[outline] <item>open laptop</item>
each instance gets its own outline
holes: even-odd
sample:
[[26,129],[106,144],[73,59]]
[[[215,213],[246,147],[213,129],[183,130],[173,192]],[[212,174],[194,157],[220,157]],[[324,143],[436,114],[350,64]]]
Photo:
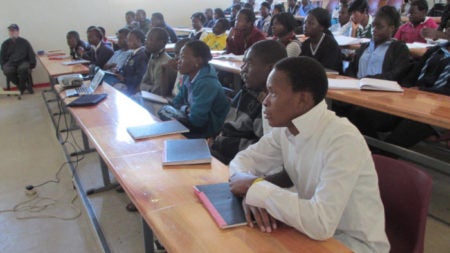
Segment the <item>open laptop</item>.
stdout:
[[105,75],[105,73],[103,70],[99,69],[96,73],[94,77],[91,81],[89,85],[85,84],[84,83],[81,87],[74,89],[68,89],[65,91],[67,97],[82,95],[88,94],[92,94],[102,82]]

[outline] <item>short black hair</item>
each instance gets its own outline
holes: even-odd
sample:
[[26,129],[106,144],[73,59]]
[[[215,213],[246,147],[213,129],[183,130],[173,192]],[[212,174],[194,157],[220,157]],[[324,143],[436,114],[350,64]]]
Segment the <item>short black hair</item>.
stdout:
[[130,31],[129,35],[133,35],[142,43],[146,42],[145,41],[145,35],[142,31],[138,29],[133,29],[135,30]]
[[189,38],[184,38],[180,40],[178,40],[175,44],[174,51],[175,53],[179,53],[180,50],[181,52],[181,48],[188,42],[193,40]]
[[266,7],[269,11],[271,9],[271,5],[266,1],[263,2],[259,5],[262,7]]
[[70,31],[69,31],[66,36],[66,38],[73,37],[75,37],[77,40],[78,41],[80,40],[80,36],[78,32],[74,30]]
[[416,6],[417,7],[419,11],[428,11],[429,7],[428,8],[428,4],[426,0],[415,0],[410,3],[411,8],[412,6]]
[[245,8],[239,11],[237,15],[242,14],[243,14],[247,17],[247,21],[253,24],[254,24],[256,19],[253,10]]
[[160,20],[164,22],[165,22],[164,19],[164,18],[163,14],[159,12],[156,12],[152,14],[152,17]]
[[235,4],[232,6],[232,10],[237,10],[237,11],[241,10],[241,7],[243,7],[239,4]]
[[400,25],[400,14],[393,6],[385,5],[386,6],[382,6],[377,12],[376,11],[375,18],[385,19],[388,24],[388,25],[392,25],[397,29]]
[[203,41],[195,40],[196,41],[191,41],[187,43],[186,43],[184,47],[189,48],[192,50],[194,57],[198,57],[202,58],[203,62],[203,64],[205,67],[212,58],[211,52],[209,47]]
[[194,12],[196,13],[192,14],[191,19],[196,18],[198,18],[202,24],[204,24],[206,20],[206,15],[205,17],[204,13],[200,12]]
[[90,32],[94,32],[98,38],[100,38],[102,41],[103,37],[103,33],[100,29],[99,27],[94,26],[90,26],[87,31],[88,33]]
[[130,29],[126,28],[122,28],[116,33],[119,34],[124,34],[126,36],[130,33]]
[[354,0],[350,5],[348,10],[350,14],[351,13],[354,11],[358,11],[362,13],[367,12],[368,12],[369,6],[367,2],[367,0]]
[[256,57],[258,59],[264,63],[265,64],[274,64],[280,60],[287,57],[286,47],[277,41],[273,40],[262,40],[255,43],[250,47],[253,53]]
[[104,27],[100,26],[98,26],[98,29],[102,32],[103,36],[106,36],[106,31]]
[[229,21],[225,18],[219,18],[218,20],[217,18],[216,24],[220,23],[222,26],[224,30],[228,30],[230,26],[230,25]]
[[128,16],[132,16],[134,19],[136,15],[137,14],[133,11],[127,11],[125,15]]
[[146,17],[146,11],[142,9],[139,9],[135,12],[137,13],[138,12],[142,12]]
[[315,8],[310,11],[308,15],[313,15],[317,20],[319,24],[327,30],[331,25],[331,18],[330,14],[326,9],[322,8],[318,7],[320,8]]
[[293,32],[297,25],[297,23],[295,19],[292,14],[284,12],[281,13],[279,13],[273,16],[271,20],[271,23],[273,23],[275,19],[283,26],[284,26],[287,32]]
[[274,6],[274,11],[276,9],[277,10],[281,13],[285,12],[285,9],[283,4],[277,4],[275,5]]
[[324,99],[326,95],[328,88],[328,81],[323,65],[315,59],[311,57],[303,56],[299,57],[290,57],[283,59],[275,64],[274,69],[286,73],[290,81],[290,85],[292,85],[292,91],[296,92],[303,91],[309,92],[312,94],[314,101],[315,106]]
[[169,39],[169,36],[166,30],[162,28],[156,27],[155,27],[151,29],[150,30],[147,34],[148,37],[151,34],[155,34],[158,41],[159,40],[160,40],[164,42],[164,44],[168,44],[167,43]]
[[225,18],[225,15],[222,9],[220,8],[215,8],[214,10],[214,14],[216,14],[220,17],[218,18]]

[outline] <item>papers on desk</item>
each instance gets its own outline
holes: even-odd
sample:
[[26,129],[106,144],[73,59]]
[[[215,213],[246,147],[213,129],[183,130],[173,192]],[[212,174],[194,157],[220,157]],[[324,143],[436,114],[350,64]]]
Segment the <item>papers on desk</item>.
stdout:
[[339,46],[344,46],[353,45],[357,44],[366,43],[370,41],[370,39],[366,38],[356,38],[345,36],[339,35],[334,36],[334,37]]
[[409,49],[422,48],[426,48],[434,46],[433,44],[424,43],[418,42],[415,42],[411,43],[406,43],[406,44]]
[[218,60],[239,61],[237,62],[242,61],[243,61],[243,59],[244,55],[236,55],[232,53],[228,54],[225,54],[219,55],[213,58]]
[[162,165],[175,165],[196,164],[211,163],[211,155],[206,139],[177,139],[173,140],[164,140],[164,148],[162,160]]
[[167,104],[170,102],[165,98],[163,97],[153,93],[146,91],[142,90],[144,91],[141,91],[141,95],[143,99],[149,100],[149,101],[158,103],[163,104]]
[[62,62],[63,65],[72,65],[83,64],[91,62],[88,60],[81,59],[83,60],[77,60]]
[[357,79],[338,79],[328,78],[329,89],[343,89],[366,90],[388,91],[397,92],[403,92],[403,90],[397,82],[379,79],[371,78],[363,78],[359,80]]
[[239,226],[246,225],[246,221],[244,212],[241,204],[242,200],[236,196],[230,191],[230,187],[228,182],[224,183],[201,185],[194,186],[194,191],[197,196],[210,214],[218,226],[223,229],[228,228]]
[[175,120],[169,120],[171,121],[157,122],[152,124],[140,126],[128,127],[127,130],[130,135],[136,140],[141,139],[166,135],[189,132],[189,129],[187,128],[179,122]]

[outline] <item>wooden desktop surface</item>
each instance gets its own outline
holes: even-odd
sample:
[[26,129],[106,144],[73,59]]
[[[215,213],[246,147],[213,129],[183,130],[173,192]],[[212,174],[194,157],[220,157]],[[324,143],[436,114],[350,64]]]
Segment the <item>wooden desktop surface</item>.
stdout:
[[71,61],[70,57],[65,59],[52,60],[46,55],[38,55],[38,57],[40,61],[48,73],[50,77],[56,77],[61,75],[72,74],[85,74],[89,73],[89,68],[86,66],[81,64],[71,65],[63,65],[62,62]]
[[169,252],[316,252],[320,253],[337,252],[351,252],[344,245],[333,239],[319,242],[312,240],[291,228],[284,226],[272,234],[267,234],[245,226],[226,230],[219,229],[195,195],[193,189],[193,185],[226,182],[229,176],[228,168],[214,158],[211,164],[201,165],[162,166],[161,161],[164,139],[184,138],[179,134],[156,138],[136,141],[126,132],[126,127],[155,122],[155,118],[133,101],[105,83],[95,92],[108,94],[108,98],[96,106],[90,107],[69,108],[72,115],[93,144],[109,168],[138,209],[142,216],[152,229]]

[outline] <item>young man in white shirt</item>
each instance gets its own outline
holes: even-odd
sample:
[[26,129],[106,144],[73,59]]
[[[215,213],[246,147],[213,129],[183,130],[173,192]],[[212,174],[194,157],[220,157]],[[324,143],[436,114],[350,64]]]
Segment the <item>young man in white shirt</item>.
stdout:
[[[371,154],[363,137],[356,128],[345,118],[340,118],[328,109],[324,99],[327,91],[328,81],[324,70],[320,63],[310,57],[296,57],[282,60],[276,64],[269,76],[267,83],[268,94],[263,103],[265,107],[265,117],[273,128],[271,132],[263,136],[260,141],[237,154],[230,164],[230,185],[234,194],[244,196],[244,207],[249,225],[253,227],[250,212],[262,232],[270,232],[277,227],[277,220],[291,226],[315,240],[325,240],[332,237],[342,242],[354,252],[389,252],[390,247],[385,231],[384,209],[380,196],[377,176]],[[287,181],[291,180],[294,186],[289,189],[279,187],[273,178],[283,174]]]

